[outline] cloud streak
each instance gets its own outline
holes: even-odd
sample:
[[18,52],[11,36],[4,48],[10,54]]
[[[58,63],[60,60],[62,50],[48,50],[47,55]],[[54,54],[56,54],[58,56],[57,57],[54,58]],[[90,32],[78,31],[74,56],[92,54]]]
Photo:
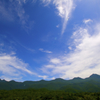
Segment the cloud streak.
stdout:
[[44,50],[43,48],[40,48],[39,51],[47,53],[52,53],[52,52],[48,50]]
[[25,29],[28,34],[29,30],[31,30],[33,26],[34,22],[35,21],[29,21],[29,15],[27,15],[23,6],[24,5],[28,2],[31,1],[31,3],[34,3],[36,1],[32,0],[34,1],[28,0],[10,0],[6,1],[2,0],[1,2],[0,0],[0,17],[1,21],[2,19],[10,22],[14,22],[15,21],[21,24],[21,25],[24,29],[24,31]]
[[82,21],[86,24],[92,22],[92,20],[90,19],[85,19]]
[[70,47],[72,48],[70,53],[60,57],[51,58],[49,61],[49,64],[42,67],[42,71],[47,74],[50,74],[52,78],[53,77],[57,75],[62,78],[67,79],[75,77],[80,77],[85,78],[90,75],[94,73],[100,74],[100,54],[99,56],[100,52],[100,24],[95,24],[97,25],[90,25],[90,27],[79,27],[73,34],[71,38],[73,39],[73,45]]
[[[15,18],[15,16],[16,14],[18,18],[19,16],[19,18],[23,25],[26,19],[25,17],[27,17],[23,14],[25,14],[25,12],[23,8],[22,9],[22,4],[25,3],[25,0],[8,0],[8,2],[2,1],[0,1],[0,9],[1,7],[0,12],[3,18],[4,17],[6,19],[10,20],[14,20]],[[6,6],[6,3],[8,3],[8,6]],[[13,12],[15,12],[15,15],[14,14]]]
[[15,56],[13,55],[15,54],[11,54],[1,53],[0,56],[0,72],[2,73],[1,78],[9,79],[10,80],[14,78],[14,79],[17,78],[18,80],[18,77],[23,77],[24,73],[26,73],[30,75],[38,75],[34,72],[33,72],[28,69],[29,65],[26,63],[25,63],[20,59]]
[[51,3],[52,2],[55,6],[58,11],[58,15],[63,19],[63,26],[61,34],[62,33],[63,34],[66,28],[67,23],[71,15],[73,9],[75,8],[73,0],[43,0],[41,1],[47,5]]

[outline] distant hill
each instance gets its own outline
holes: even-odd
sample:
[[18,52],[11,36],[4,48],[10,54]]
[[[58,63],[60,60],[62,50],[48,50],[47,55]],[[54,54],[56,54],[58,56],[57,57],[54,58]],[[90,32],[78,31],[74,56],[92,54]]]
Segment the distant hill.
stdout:
[[93,74],[88,78],[91,79],[96,80],[100,80],[100,75],[94,74]]
[[65,80],[60,78],[54,79],[56,80],[47,81],[43,80],[37,81],[31,81],[17,82],[13,80],[8,82],[9,81],[4,80],[0,80],[0,90],[5,90],[20,89],[26,89],[30,88],[37,89],[45,88],[51,90],[63,90],[69,92],[100,92],[100,75],[94,74],[93,73],[90,77],[83,79],[79,77],[74,78],[71,80]]

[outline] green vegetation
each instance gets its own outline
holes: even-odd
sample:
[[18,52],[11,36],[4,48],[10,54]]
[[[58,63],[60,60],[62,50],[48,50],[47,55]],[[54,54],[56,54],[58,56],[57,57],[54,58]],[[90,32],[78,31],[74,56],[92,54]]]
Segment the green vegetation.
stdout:
[[44,88],[50,90],[63,90],[67,92],[71,92],[75,93],[80,92],[100,92],[100,75],[92,74],[94,75],[92,75],[89,77],[85,79],[82,79],[78,77],[79,78],[75,78],[71,80],[64,80],[59,78],[54,80],[48,81],[43,80],[37,81],[30,81],[20,82],[12,81],[14,80],[8,82],[4,80],[0,80],[0,90],[6,90],[21,89],[30,89],[28,88],[35,89],[39,89]]
[[0,90],[0,100],[100,100],[100,93],[89,93],[85,92],[77,93],[73,93],[62,91],[57,90],[53,91],[54,90],[39,89],[35,90],[37,89],[18,89],[14,90]]
[[77,78],[75,78],[71,80],[64,80],[59,78],[54,80],[48,81],[43,80],[39,81],[33,81],[17,82],[13,81],[13,80],[8,82],[4,80],[0,80],[0,100],[100,100],[100,75],[99,75],[94,74],[89,77],[85,79]]

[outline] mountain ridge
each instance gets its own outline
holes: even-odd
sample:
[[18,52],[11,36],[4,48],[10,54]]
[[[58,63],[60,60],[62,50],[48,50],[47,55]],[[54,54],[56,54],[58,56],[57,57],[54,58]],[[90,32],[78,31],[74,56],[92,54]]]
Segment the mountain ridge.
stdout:
[[38,89],[45,88],[51,90],[64,90],[68,92],[73,91],[75,92],[76,91],[92,92],[100,92],[100,75],[94,74],[91,75],[87,78],[83,79],[79,77],[76,77],[70,80],[66,80],[59,78],[49,81],[44,80],[36,81],[31,81],[17,82],[13,80],[9,81],[9,82],[4,80],[0,80],[0,90],[5,90],[20,89],[27,89],[29,88],[34,89]]
[[[90,77],[85,78],[77,77],[75,77],[72,79],[67,80],[62,78],[57,78],[53,80],[48,80],[50,81],[61,80],[70,81],[71,80],[82,79],[84,79],[83,80],[89,78],[93,79],[96,78],[100,79],[100,75],[96,74],[93,74],[89,76]],[[35,82],[44,81],[48,81],[46,80],[42,79],[38,81],[27,80],[22,82],[30,81],[28,82]],[[6,81],[5,79],[0,79],[0,81]],[[11,81],[7,81],[8,82],[12,81],[17,82],[14,80],[9,80]]]

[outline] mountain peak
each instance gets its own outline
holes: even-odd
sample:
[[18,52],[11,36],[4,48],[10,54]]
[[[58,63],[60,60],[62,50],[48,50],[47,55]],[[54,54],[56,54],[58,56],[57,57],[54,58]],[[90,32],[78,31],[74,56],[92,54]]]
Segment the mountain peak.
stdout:
[[38,82],[45,82],[45,80],[43,79]]
[[63,80],[65,79],[59,78],[54,79],[57,80]]
[[100,75],[96,74],[92,74],[89,78],[98,79],[100,79]]
[[17,82],[14,80],[10,80],[12,81],[8,81],[11,82]]
[[78,80],[83,79],[79,77],[75,77],[75,78],[72,79],[74,80]]
[[51,81],[61,81],[59,82],[64,81],[65,81],[65,80],[61,78],[57,78],[54,80]]

